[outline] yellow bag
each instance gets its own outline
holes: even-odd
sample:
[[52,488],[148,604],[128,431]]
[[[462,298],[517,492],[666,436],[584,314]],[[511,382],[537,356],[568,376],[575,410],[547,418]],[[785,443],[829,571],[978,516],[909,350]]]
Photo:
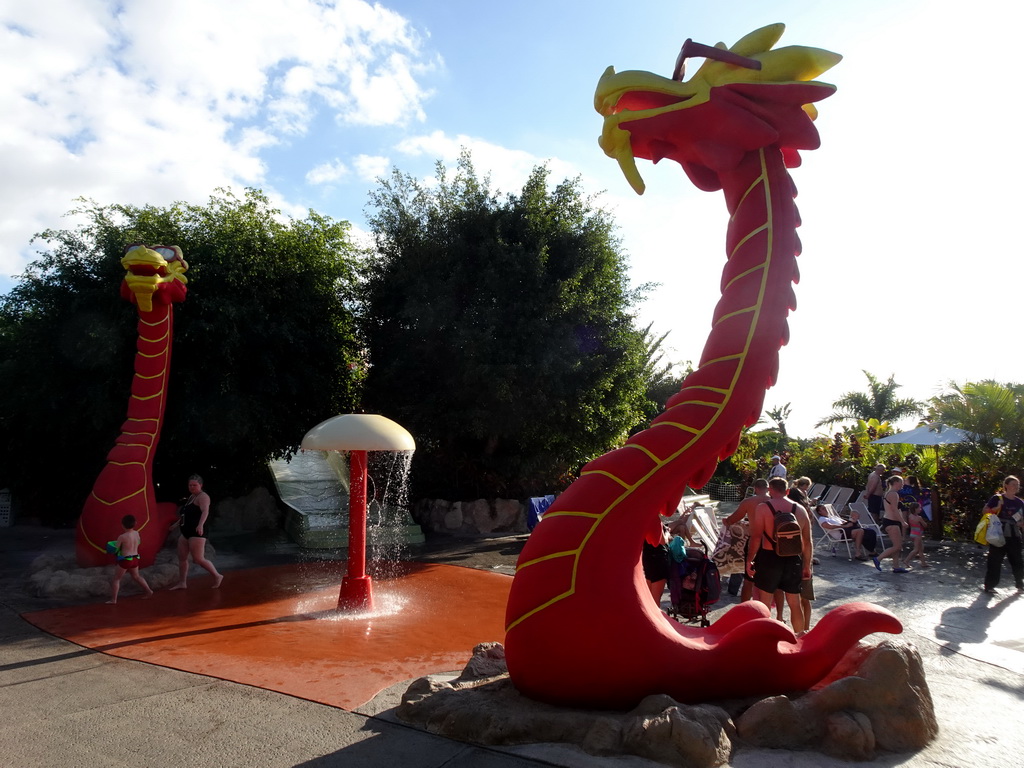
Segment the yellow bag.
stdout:
[[992,512],[988,512],[988,507],[984,510],[975,531],[974,539],[977,543],[987,546],[989,543],[987,539],[987,532],[990,521],[993,517],[997,520],[1002,508],[1004,499],[1003,494],[998,494],[998,501],[997,505]]
[[976,528],[974,536],[974,540],[981,545],[988,545],[987,536],[987,531],[991,514],[984,512]]

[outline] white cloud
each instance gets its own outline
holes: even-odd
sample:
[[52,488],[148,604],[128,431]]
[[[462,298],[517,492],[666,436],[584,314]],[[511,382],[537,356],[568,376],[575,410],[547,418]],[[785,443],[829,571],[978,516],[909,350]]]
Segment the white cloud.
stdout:
[[318,165],[312,169],[306,174],[305,178],[308,183],[315,185],[331,183],[347,176],[350,172],[342,160],[335,159],[334,161]]
[[382,156],[372,156],[360,154],[353,160],[353,164],[360,179],[367,181],[373,181],[387,174],[390,166],[390,162],[389,158]]
[[[10,3],[0,14],[0,103],[0,165],[5,173],[0,191],[0,291],[7,276],[23,270],[32,234],[46,227],[65,226],[60,217],[80,195],[102,203],[165,204],[181,199],[203,202],[217,186],[271,186],[265,152],[306,133],[320,111],[344,122],[380,126],[424,119],[423,105],[429,94],[419,84],[420,77],[440,62],[422,51],[418,34],[400,14],[362,0],[259,0],[242,6],[223,0],[167,0],[163,2],[122,3],[111,0],[51,0],[46,3]],[[309,172],[318,184],[339,176],[345,167],[337,161]],[[361,174],[372,163],[356,165]]]
[[305,180],[309,183],[315,185],[328,184],[351,177],[354,172],[356,178],[363,181],[373,181],[382,176],[387,174],[391,163],[387,157],[358,154],[350,162],[351,168],[343,160],[336,158],[329,162],[319,164],[306,173]]
[[375,244],[372,232],[353,223],[349,231],[350,240],[357,248],[372,249]]
[[482,139],[461,134],[450,136],[442,131],[435,131],[429,134],[417,136],[402,140],[396,146],[396,150],[407,157],[439,160],[447,166],[452,166],[458,158],[462,149],[468,149],[471,153],[473,164],[480,177],[490,174],[492,188],[502,193],[518,192],[535,166],[546,164],[551,172],[551,178],[556,182],[568,177],[574,177],[580,172],[570,164],[556,158],[543,158],[522,150],[511,149]]

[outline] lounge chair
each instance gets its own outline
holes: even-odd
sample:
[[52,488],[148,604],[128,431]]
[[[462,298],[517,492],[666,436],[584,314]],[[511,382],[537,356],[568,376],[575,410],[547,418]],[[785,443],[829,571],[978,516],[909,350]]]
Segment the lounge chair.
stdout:
[[834,500],[842,489],[840,486],[831,486],[819,502],[821,504],[833,504]]
[[841,513],[846,510],[849,500],[853,497],[855,492],[854,489],[840,487],[830,503],[831,503],[835,510]]
[[[850,547],[851,540],[842,535],[838,530],[828,530],[824,529],[819,520],[817,515],[812,513],[811,517],[818,531],[822,534],[815,543],[815,547],[821,547],[823,542],[827,548],[830,548],[832,556],[836,556],[836,546],[845,544],[849,559],[854,559]],[[829,516],[839,518],[831,504],[827,504],[818,506],[824,506]],[[836,538],[835,534],[839,534],[839,538]]]
[[719,536],[720,524],[712,508],[707,506],[695,505],[688,514],[687,525],[692,537],[706,545],[709,556],[714,550]]

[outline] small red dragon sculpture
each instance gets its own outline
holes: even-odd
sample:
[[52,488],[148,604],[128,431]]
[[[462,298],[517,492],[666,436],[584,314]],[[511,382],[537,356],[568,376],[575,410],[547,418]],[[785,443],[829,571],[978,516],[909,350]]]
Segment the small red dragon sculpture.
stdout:
[[187,293],[185,271],[189,268],[177,246],[157,246],[130,245],[121,261],[126,273],[120,288],[121,297],[138,305],[138,341],[127,418],[85,503],[76,528],[76,557],[79,567],[110,565],[112,559],[105,549],[106,541],[118,538],[122,531],[121,518],[129,513],[135,516],[142,541],[139,551],[143,567],[152,564],[177,513],[174,504],[157,504],[152,478],[153,461],[162,426],[167,396],[173,334],[173,304],[184,301]]
[[[811,80],[838,62],[841,56],[823,50],[796,46],[772,50],[785,28],[779,24],[756,30],[728,49],[685,43],[671,80],[646,72],[605,72],[597,87],[594,106],[605,117],[601,148],[618,162],[637,193],[644,189],[633,158],[677,160],[693,183],[705,191],[723,190],[730,215],[721,295],[699,366],[648,429],[583,468],[580,477],[556,500],[530,538],[519,559],[506,612],[506,653],[511,680],[527,696],[561,705],[620,708],[633,706],[646,695],[664,692],[685,703],[810,689],[863,637],[875,632],[901,633],[899,619],[878,606],[856,602],[833,609],[799,640],[758,601],[735,605],[707,629],[687,628],[667,618],[651,600],[639,563],[642,541],[660,537],[659,514],[674,509],[686,486],[702,488],[722,459],[734,452],[742,429],[758,420],[766,390],[776,382],[779,347],[788,340],[787,314],[795,305],[799,221],[787,168],[799,165],[798,150],[818,147],[812,103],[831,95],[835,87]],[[690,81],[680,82],[684,62],[691,55],[707,59]]]

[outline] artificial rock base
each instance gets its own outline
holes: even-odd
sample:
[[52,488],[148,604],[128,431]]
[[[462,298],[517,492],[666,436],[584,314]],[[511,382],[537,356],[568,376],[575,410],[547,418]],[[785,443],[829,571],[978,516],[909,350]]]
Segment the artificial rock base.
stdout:
[[937,723],[919,652],[908,642],[897,639],[853,649],[821,686],[804,694],[695,705],[683,705],[666,695],[650,695],[630,712],[594,711],[556,707],[527,699],[514,688],[504,666],[504,650],[499,643],[481,643],[461,676],[448,682],[424,677],[411,684],[396,712],[399,718],[433,733],[482,745],[517,745],[537,743],[569,743],[597,756],[634,755],[671,765],[710,768],[727,764],[737,749],[759,747],[795,750],[813,750],[851,761],[871,760],[879,751],[904,752],[919,750],[937,736]]

